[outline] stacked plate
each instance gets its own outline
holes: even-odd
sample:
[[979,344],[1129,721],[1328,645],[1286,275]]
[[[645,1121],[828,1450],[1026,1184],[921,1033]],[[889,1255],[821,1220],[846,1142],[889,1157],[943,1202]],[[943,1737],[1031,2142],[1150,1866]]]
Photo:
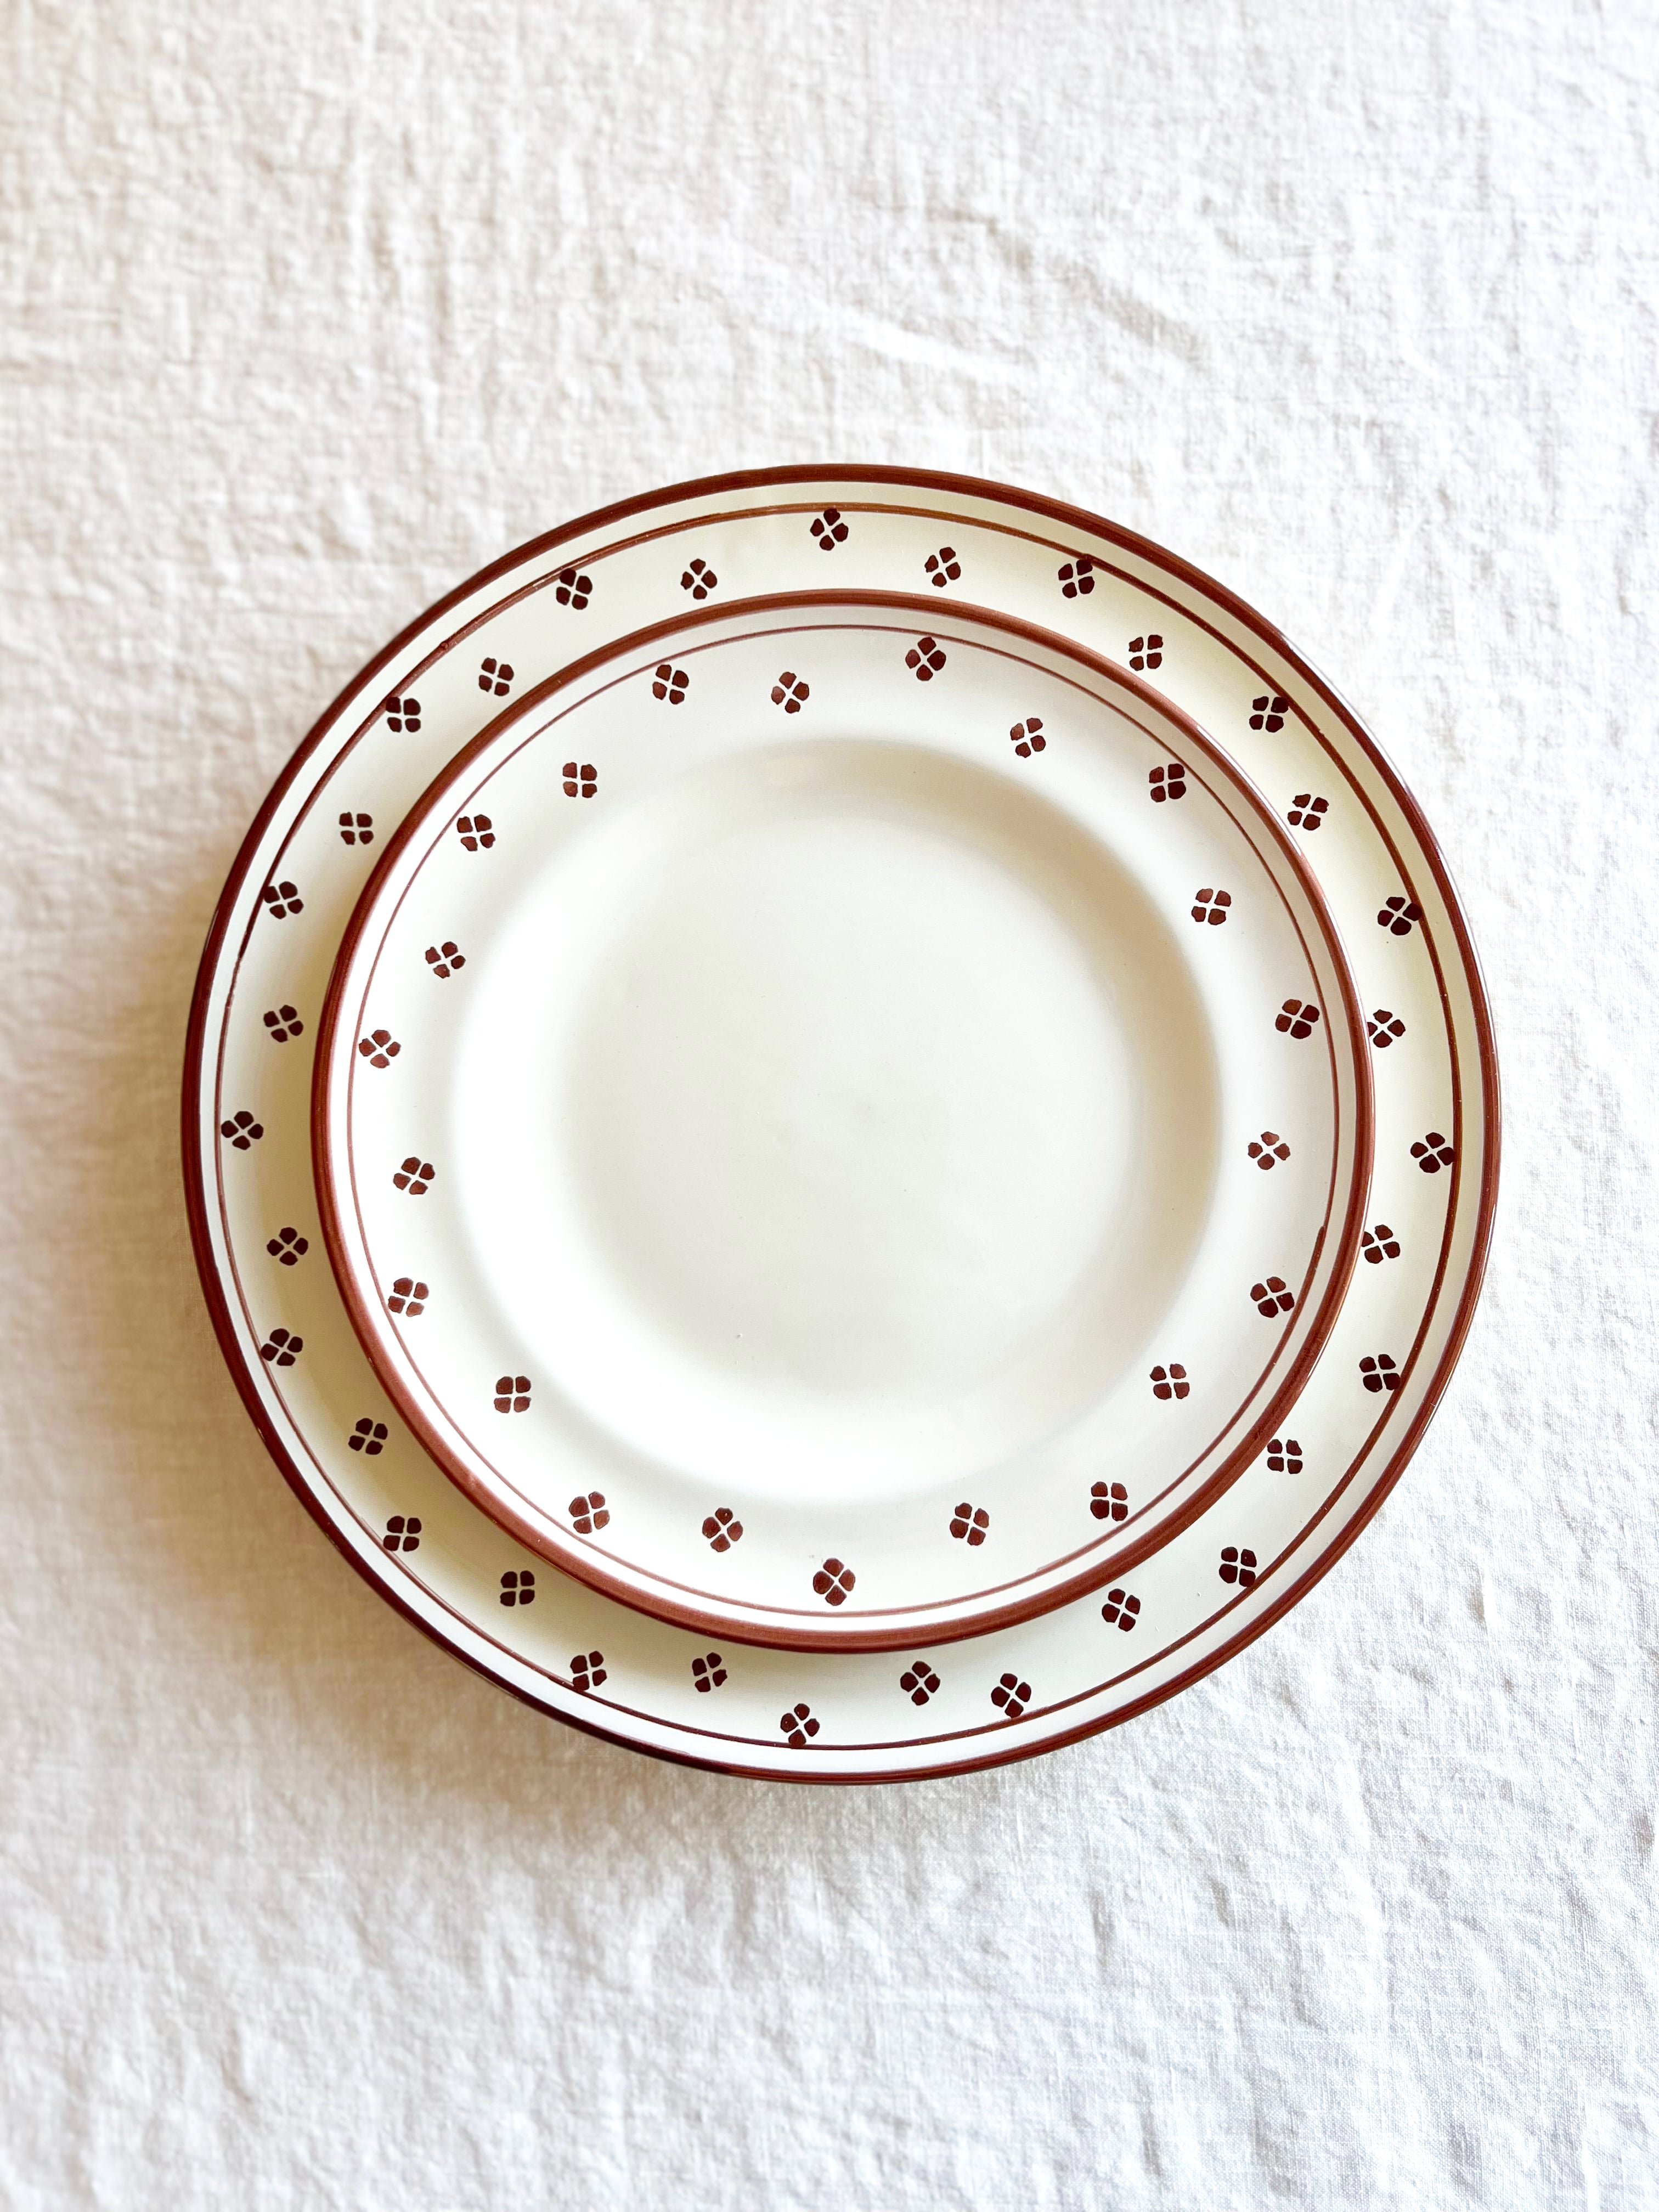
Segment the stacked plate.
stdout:
[[1219,1665],[1306,1592],[1376,1510],[1431,1419],[1472,1317],[1496,1194],[1498,1092],[1489,1017],[1467,927],[1424,817],[1353,716],[1266,621],[1172,556],[1095,517],[994,484],[872,468],[780,471],[678,487],[575,523],[488,569],[393,641],[319,723],[260,810],[215,915],[193,1007],[184,1101],[186,1180],[201,1275],[225,1356],[277,1463],[338,1545],[387,1599],[490,1678],[561,1717],[636,1748],[731,1771],[815,1780],[915,1778],[1029,1755],[1123,1720]]

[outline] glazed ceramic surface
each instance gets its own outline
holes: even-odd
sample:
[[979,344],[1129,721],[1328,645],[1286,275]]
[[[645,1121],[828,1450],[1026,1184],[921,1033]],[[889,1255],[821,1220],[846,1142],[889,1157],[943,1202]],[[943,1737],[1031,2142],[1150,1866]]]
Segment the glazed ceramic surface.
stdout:
[[[482,573],[400,636],[341,695],[280,778],[236,860],[204,953],[187,1051],[184,1131],[187,1190],[204,1285],[227,1358],[277,1463],[342,1550],[392,1603],[475,1668],[543,1709],[623,1744],[732,1771],[828,1781],[912,1778],[1020,1758],[1112,1724],[1182,1688],[1247,1644],[1323,1575],[1393,1486],[1432,1414],[1467,1334],[1484,1263],[1497,1186],[1498,1073],[1480,972],[1445,866],[1421,813],[1351,711],[1265,619],[1173,556],[1081,511],[989,484],[891,471],[787,471],[680,487],[574,524]],[[844,586],[973,602],[1057,630],[1129,668],[1210,729],[1282,812],[1323,885],[1358,978],[1376,1077],[1376,1159],[1360,1261],[1325,1354],[1285,1425],[1212,1507],[1116,1585],[942,1651],[810,1654],[722,1644],[644,1615],[550,1568],[465,1498],[404,1430],[357,1341],[320,1246],[308,1132],[313,1048],[324,993],[345,927],[384,839],[442,769],[514,696],[610,641],[714,597],[821,587],[830,568]]]
[[317,1088],[318,1188],[328,1248],[363,1345],[405,1424],[473,1500],[556,1565],[682,1626],[797,1648],[898,1649],[1006,1624],[1119,1577],[1203,1510],[1266,1440],[1313,1367],[1356,1260],[1370,1163],[1370,1048],[1334,925],[1292,839],[1223,754],[1139,679],[1031,628],[899,596],[835,595],[698,608],[531,691],[441,776],[382,857],[349,928],[325,1015]]

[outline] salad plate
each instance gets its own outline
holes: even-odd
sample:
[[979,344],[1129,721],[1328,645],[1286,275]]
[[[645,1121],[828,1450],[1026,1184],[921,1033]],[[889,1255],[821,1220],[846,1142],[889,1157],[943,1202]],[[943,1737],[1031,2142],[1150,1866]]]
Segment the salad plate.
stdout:
[[[631,1747],[735,1773],[831,1781],[918,1778],[1028,1756],[1114,1724],[1182,1690],[1243,1649],[1317,1584],[1389,1496],[1440,1402],[1474,1316],[1496,1201],[1499,1125],[1497,1059],[1479,963],[1439,844],[1417,804],[1352,709],[1261,614],[1173,554],[1073,506],[1000,485],[906,470],[799,468],[684,484],[590,516],[522,548],[463,586],[394,639],[340,695],[283,772],[246,836],[213,920],[191,1010],[182,1109],[186,1194],[204,1291],[228,1367],[276,1464],[341,1551],[385,1599],[489,1680],[565,1721]],[[918,591],[939,608],[970,605],[1053,629],[1139,677],[1212,734],[1269,798],[1315,870],[1347,947],[1366,1017],[1376,1097],[1375,1166],[1359,1261],[1325,1352],[1292,1410],[1232,1485],[1122,1582],[940,1650],[811,1653],[725,1643],[655,1619],[554,1569],[465,1498],[402,1425],[351,1325],[320,1241],[309,1138],[313,1055],[324,996],[347,924],[384,842],[441,770],[523,690],[690,604],[822,587],[832,575],[844,589]]]
[[1334,925],[1296,841],[1222,751],[1140,678],[1030,624],[902,595],[834,592],[695,607],[530,688],[448,764],[387,842],[346,929],[319,1032],[313,1129],[320,1222],[347,1310],[402,1424],[472,1501],[552,1565],[681,1627],[799,1650],[898,1650],[1005,1626],[1120,1577],[1220,1495],[1293,1405],[1333,1326],[1358,1251],[1371,1159],[1371,1048]]

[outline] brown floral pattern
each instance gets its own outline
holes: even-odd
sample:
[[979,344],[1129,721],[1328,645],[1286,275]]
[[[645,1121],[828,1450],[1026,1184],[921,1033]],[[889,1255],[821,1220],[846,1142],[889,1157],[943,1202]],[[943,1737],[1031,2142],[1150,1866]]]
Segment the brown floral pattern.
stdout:
[[1129,1632],[1135,1627],[1141,1608],[1141,1599],[1121,1588],[1114,1588],[1108,1592],[1106,1600],[1102,1607],[1102,1617],[1108,1626],[1116,1626],[1122,1632]]
[[856,1577],[853,1571],[837,1558],[832,1557],[825,1559],[812,1578],[812,1589],[830,1607],[838,1607],[844,1603],[855,1585]]

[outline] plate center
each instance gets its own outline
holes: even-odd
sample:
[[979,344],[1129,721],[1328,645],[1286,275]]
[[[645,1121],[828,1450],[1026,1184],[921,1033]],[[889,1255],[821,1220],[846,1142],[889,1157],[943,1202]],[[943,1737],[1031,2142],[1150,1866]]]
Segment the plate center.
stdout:
[[467,1212],[505,1306],[586,1413],[658,1457],[718,1468],[752,1488],[848,1494],[942,1480],[1039,1443],[1124,1370],[1180,1285],[1201,1231],[1213,1174],[1218,1078],[1209,1028],[1181,951],[1129,870],[1057,809],[963,762],[909,745],[823,743],[698,770],[634,805],[550,866],[490,953],[465,1056],[464,1160],[492,1164]]

